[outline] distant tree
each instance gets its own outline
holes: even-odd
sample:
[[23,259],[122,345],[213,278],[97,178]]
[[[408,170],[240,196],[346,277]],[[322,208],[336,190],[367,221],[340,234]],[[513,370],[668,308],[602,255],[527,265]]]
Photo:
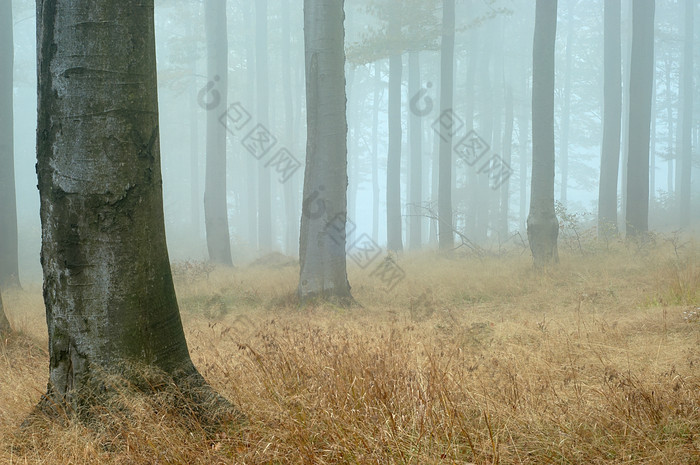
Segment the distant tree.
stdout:
[[[269,125],[268,43],[268,39],[267,0],[255,0],[256,31],[255,36],[256,54],[255,58],[256,70],[255,76],[256,80],[257,116],[257,121],[268,129]],[[262,162],[258,167],[258,246],[261,251],[268,252],[272,250],[273,244],[273,234],[271,188],[271,179],[269,170]]]
[[555,164],[554,131],[554,56],[557,20],[557,0],[537,0],[536,7],[533,49],[532,127],[533,151],[530,210],[527,221],[527,233],[536,269],[541,269],[558,260],[557,242],[559,227],[554,208],[554,186]]
[[649,173],[651,104],[654,72],[654,28],[655,0],[634,0],[633,5],[633,32],[630,71],[630,93],[628,145],[627,178],[626,229],[627,235],[634,236],[646,233],[648,229],[649,201]]
[[682,75],[683,80],[681,84],[682,93],[681,150],[680,203],[680,212],[681,226],[686,227],[690,225],[692,215],[691,210],[691,181],[693,150],[692,140],[693,118],[694,72],[694,62],[693,58],[694,48],[694,12],[697,4],[696,0],[684,0],[684,15],[685,21]]
[[598,206],[598,231],[600,236],[609,232],[617,233],[617,193],[620,150],[622,101],[621,50],[621,0],[607,0],[604,5],[604,102],[603,125],[603,139],[601,149],[601,159]]
[[163,210],[153,6],[153,0],[76,0],[69,2],[37,1],[38,84],[37,168],[42,232],[42,261],[49,342],[49,379],[47,391],[37,407],[48,416],[63,411],[89,421],[95,406],[105,406],[111,391],[103,375],[117,375],[148,392],[175,383],[195,410],[212,421],[237,414],[234,408],[209,387],[190,360],[174,289],[166,244]]
[[7,318],[5,314],[4,309],[2,298],[2,294],[0,291],[0,336],[4,335],[11,332],[11,327]]
[[347,210],[347,128],[346,113],[344,31],[344,2],[336,0],[304,0],[304,22],[307,114],[307,147],[300,238],[300,275],[298,294],[302,301],[318,297],[348,303],[352,302],[346,268],[346,232]]
[[226,0],[204,0],[207,53],[207,71],[212,98],[211,105],[207,112],[205,186],[204,203],[206,234],[209,258],[212,262],[227,266],[232,266],[226,192],[226,129],[219,120],[221,113],[225,110],[227,103],[228,73],[228,52],[226,12]]
[[[402,63],[402,50],[395,46],[389,57],[388,124],[387,187],[386,199],[387,207],[387,249],[394,251],[403,251],[402,234],[401,197],[400,187],[402,132],[401,115]],[[389,37],[399,37],[401,30],[401,15],[392,15],[389,21],[388,30]]]
[[15,184],[13,122],[13,73],[14,57],[12,1],[2,1],[0,5],[0,200],[0,286],[19,286],[17,213]]
[[[439,248],[443,250],[451,250],[454,245],[454,235],[452,201],[452,162],[453,158],[452,141],[453,132],[448,121],[448,129],[440,132],[439,178],[438,205],[438,228]],[[455,13],[455,0],[443,0],[443,27],[441,47],[441,64],[440,105],[441,119],[445,116],[445,112],[453,110],[453,100],[454,84],[453,80],[454,68]]]

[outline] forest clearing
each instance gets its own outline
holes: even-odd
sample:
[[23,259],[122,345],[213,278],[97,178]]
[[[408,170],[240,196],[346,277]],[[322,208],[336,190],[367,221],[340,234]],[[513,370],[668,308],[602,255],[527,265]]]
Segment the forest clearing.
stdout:
[[196,264],[173,266],[183,321],[193,361],[207,380],[246,414],[247,424],[213,433],[167,408],[168,393],[148,399],[126,394],[124,413],[97,414],[105,423],[98,431],[79,424],[37,423],[26,432],[18,428],[45,390],[47,357],[43,302],[38,287],[5,293],[7,311],[19,333],[1,344],[0,462],[41,464],[270,463],[539,463],[684,463],[700,463],[700,252],[696,243],[679,244],[659,236],[655,245],[613,244],[608,252],[586,244],[585,254],[564,250],[559,267],[541,276],[533,271],[529,254],[514,250],[504,257],[409,255],[399,259],[407,277],[388,293],[368,270],[348,267],[354,295],[360,306],[344,309],[327,303],[298,307],[294,291],[299,273],[293,262],[210,271]]

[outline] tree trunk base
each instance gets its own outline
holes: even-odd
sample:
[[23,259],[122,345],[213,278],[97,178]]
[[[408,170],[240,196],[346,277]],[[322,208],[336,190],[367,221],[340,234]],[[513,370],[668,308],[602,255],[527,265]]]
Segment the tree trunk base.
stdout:
[[149,367],[140,369],[128,368],[118,375],[109,374],[99,375],[94,373],[90,389],[85,388],[80,392],[71,392],[65,396],[59,396],[51,384],[37,405],[21,425],[23,429],[48,421],[66,426],[74,420],[97,432],[108,430],[118,436],[119,431],[126,428],[146,412],[151,412],[161,418],[167,417],[191,429],[200,429],[211,435],[243,426],[247,421],[246,416],[228,400],[216,392],[194,368],[172,375]]

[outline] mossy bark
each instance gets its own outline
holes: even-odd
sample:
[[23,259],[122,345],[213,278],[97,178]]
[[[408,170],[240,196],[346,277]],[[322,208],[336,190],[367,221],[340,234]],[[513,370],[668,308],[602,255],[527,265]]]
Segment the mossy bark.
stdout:
[[40,407],[49,413],[58,410],[89,416],[90,407],[103,401],[109,389],[103,377],[121,374],[131,378],[130,371],[123,372],[123,366],[147,367],[185,385],[207,386],[190,360],[171,276],[164,228],[160,158],[153,7],[153,0],[126,0],[118,2],[103,0],[41,0],[37,1],[38,85],[37,167],[42,231],[41,257],[50,355],[48,388]]

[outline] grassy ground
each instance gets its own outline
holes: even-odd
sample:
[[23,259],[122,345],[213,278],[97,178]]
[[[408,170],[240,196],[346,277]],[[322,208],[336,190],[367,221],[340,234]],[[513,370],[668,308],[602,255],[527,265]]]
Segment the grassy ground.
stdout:
[[97,432],[78,425],[37,425],[25,431],[18,428],[45,388],[47,375],[46,339],[40,288],[34,287],[5,296],[8,314],[22,334],[0,344],[0,463],[62,464],[249,463],[394,463],[439,464],[461,463],[700,464],[700,281],[700,249],[689,243],[677,250],[666,241],[655,246],[616,246],[610,252],[562,250],[562,264],[543,277],[533,274],[528,253],[499,258],[442,258],[429,254],[399,258],[407,277],[389,292],[370,270],[350,269],[353,294],[363,307],[344,309],[321,305],[298,308],[293,297],[298,272],[296,266],[272,263],[226,271],[180,266],[175,280],[193,360],[205,377],[248,416],[247,426],[214,436],[161,411],[154,402],[133,398],[127,426]]

